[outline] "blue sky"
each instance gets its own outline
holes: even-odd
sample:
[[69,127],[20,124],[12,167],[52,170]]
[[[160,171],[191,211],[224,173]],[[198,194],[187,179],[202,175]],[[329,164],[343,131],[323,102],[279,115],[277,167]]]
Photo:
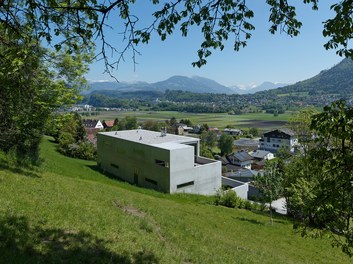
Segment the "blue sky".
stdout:
[[[197,51],[203,37],[197,28],[191,30],[186,38],[181,37],[181,33],[177,31],[163,42],[156,35],[152,36],[150,43],[146,45],[138,45],[137,49],[142,54],[136,58],[138,64],[134,67],[129,51],[125,55],[125,62],[119,65],[119,69],[112,72],[119,81],[141,81],[154,82],[164,80],[174,75],[192,76],[196,75],[212,79],[226,86],[255,83],[260,84],[265,81],[288,83],[294,83],[312,77],[322,70],[327,69],[343,60],[332,50],[327,51],[322,45],[327,41],[322,35],[323,26],[322,22],[334,15],[329,7],[336,1],[331,0],[319,1],[319,11],[312,11],[310,5],[299,4],[297,11],[298,18],[303,22],[300,35],[291,39],[288,35],[278,33],[273,35],[268,32],[269,25],[268,21],[269,9],[264,1],[250,1],[255,17],[252,22],[256,29],[248,42],[248,46],[236,53],[232,48],[233,44],[231,39],[227,42],[223,51],[214,51],[212,56],[208,60],[207,64],[201,68],[195,68],[190,64],[197,59]],[[96,62],[91,65],[90,70],[86,77],[90,81],[112,80],[107,74],[103,74],[104,66],[102,62]],[[145,1],[138,1],[134,9],[140,20],[146,22],[150,21],[153,10]],[[106,32],[109,41],[116,45],[122,41],[120,33],[122,29],[117,20],[111,15],[110,22],[116,24],[113,29]]]

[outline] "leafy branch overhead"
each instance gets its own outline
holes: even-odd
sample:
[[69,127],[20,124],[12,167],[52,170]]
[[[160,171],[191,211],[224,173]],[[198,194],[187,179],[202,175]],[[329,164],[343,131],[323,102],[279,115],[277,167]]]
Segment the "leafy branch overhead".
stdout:
[[[9,31],[22,35],[22,27],[30,27],[36,32],[35,37],[38,42],[45,40],[58,50],[65,46],[69,47],[68,52],[77,52],[90,47],[96,39],[100,40],[100,50],[96,58],[104,59],[108,74],[119,65],[128,51],[132,51],[132,59],[136,63],[137,47],[138,43],[148,43],[154,33],[164,40],[178,29],[185,38],[192,27],[197,27],[203,35],[203,39],[197,52],[198,59],[191,64],[200,68],[212,53],[213,49],[224,50],[224,42],[229,39],[233,40],[234,50],[237,51],[246,46],[255,28],[251,21],[255,15],[246,0],[177,0],[163,1],[155,0],[145,1],[144,5],[149,5],[154,11],[151,15],[150,23],[144,25],[142,20],[134,12],[135,0],[98,1],[94,0],[85,1],[81,0],[5,0],[0,2],[0,25],[5,34]],[[352,21],[352,1],[348,0],[339,1],[331,7],[335,14],[334,18],[329,18],[323,22],[324,26],[323,35],[329,38],[328,42],[324,45],[326,49],[337,49],[338,55],[353,56],[353,49],[349,48],[349,41],[353,36]],[[270,8],[269,17],[270,26],[269,31],[273,34],[278,31],[283,32],[292,37],[298,35],[302,24],[297,18],[295,5],[289,4],[287,0],[265,0]],[[122,32],[124,42],[118,44],[107,40],[106,34],[111,28]],[[318,0],[303,0],[304,4],[309,4],[314,11],[318,9]],[[119,55],[111,62],[110,53]],[[4,38],[0,38],[3,43]]]

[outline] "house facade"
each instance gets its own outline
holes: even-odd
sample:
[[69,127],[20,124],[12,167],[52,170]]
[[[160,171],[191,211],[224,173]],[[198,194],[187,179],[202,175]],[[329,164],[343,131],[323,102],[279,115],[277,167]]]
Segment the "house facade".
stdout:
[[231,135],[239,136],[242,135],[242,130],[238,129],[225,128],[223,131],[224,134]]
[[262,139],[260,139],[259,143],[259,149],[269,151],[273,153],[276,153],[279,149],[284,148],[289,151],[293,152],[296,145],[297,146],[298,145],[298,141],[294,134],[291,130],[287,129],[275,129],[277,130],[270,131],[264,134]]
[[82,121],[85,128],[90,129],[104,129],[104,127],[101,121],[99,120],[87,119],[83,119]]
[[265,150],[256,150],[249,153],[249,155],[250,155],[257,161],[270,160],[274,158],[274,154],[269,151]]
[[221,162],[199,156],[200,139],[151,131],[140,129],[135,130],[117,131],[98,133],[97,138],[97,153],[99,166],[104,170],[124,180],[142,187],[155,189],[162,192],[171,193],[192,193],[208,195],[213,195],[221,186]]
[[249,155],[246,151],[240,151],[231,154],[227,156],[227,158],[231,164],[247,169],[251,169],[251,165],[252,163],[253,157]]

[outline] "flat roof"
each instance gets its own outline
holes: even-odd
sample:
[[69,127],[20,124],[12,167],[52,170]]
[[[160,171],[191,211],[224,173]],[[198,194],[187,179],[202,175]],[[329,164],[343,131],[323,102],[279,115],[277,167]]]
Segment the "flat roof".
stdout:
[[199,141],[199,139],[191,137],[182,136],[171,134],[166,133],[163,137],[161,132],[158,132],[141,129],[136,129],[134,130],[113,131],[107,132],[101,132],[97,134],[99,134],[112,137],[126,140],[143,144],[170,149],[174,149],[178,147],[174,144],[165,144],[167,143],[190,144],[195,143]]

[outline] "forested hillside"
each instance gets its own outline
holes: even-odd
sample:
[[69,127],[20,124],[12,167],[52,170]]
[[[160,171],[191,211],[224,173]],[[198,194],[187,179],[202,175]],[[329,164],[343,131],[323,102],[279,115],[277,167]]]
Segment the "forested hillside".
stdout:
[[349,95],[353,94],[353,60],[346,58],[336,65],[330,69],[321,71],[319,74],[311,78],[279,89],[273,90],[276,94],[282,94],[300,92],[306,92],[310,95],[331,94],[337,94],[345,97]]

